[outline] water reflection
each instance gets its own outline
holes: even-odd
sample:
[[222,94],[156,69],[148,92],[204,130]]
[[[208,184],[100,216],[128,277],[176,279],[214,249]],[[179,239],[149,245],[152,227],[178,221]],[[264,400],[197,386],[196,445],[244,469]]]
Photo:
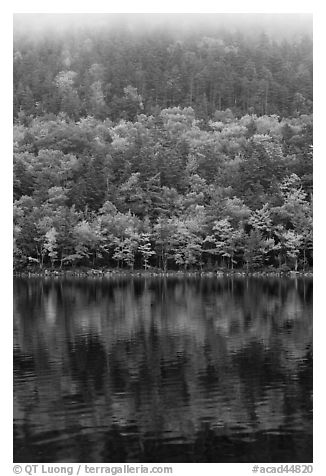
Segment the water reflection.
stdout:
[[216,279],[90,280],[14,279],[14,462],[171,462],[311,462],[312,457],[312,284],[310,280]]

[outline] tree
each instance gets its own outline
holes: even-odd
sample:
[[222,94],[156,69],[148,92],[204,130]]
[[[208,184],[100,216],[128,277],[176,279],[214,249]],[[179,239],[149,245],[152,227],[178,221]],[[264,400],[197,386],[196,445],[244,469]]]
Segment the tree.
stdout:
[[307,194],[302,188],[300,179],[296,174],[292,174],[284,179],[280,186],[283,202],[281,206],[272,208],[273,219],[275,223],[282,226],[282,228],[291,232],[287,238],[286,231],[283,232],[285,242],[284,247],[288,242],[289,250],[293,249],[293,251],[285,252],[290,256],[296,261],[296,267],[298,263],[295,257],[295,250],[299,242],[303,253],[303,265],[304,269],[308,262],[312,260],[311,252],[312,248],[312,231],[313,227],[312,212],[312,205],[307,200]]
[[76,119],[79,117],[81,102],[79,98],[78,93],[74,86],[74,82],[77,75],[77,73],[73,71],[61,71],[56,77],[54,82],[59,92],[59,96],[61,100],[60,110],[66,113],[70,117]]
[[236,195],[243,198],[246,205],[253,209],[261,207],[265,203],[273,199],[277,189],[277,185],[285,174],[285,161],[283,155],[281,146],[273,140],[270,136],[262,135],[254,135],[248,142],[246,147],[244,159],[239,163],[239,172],[234,178],[232,182],[232,186],[236,192]]
[[141,233],[140,235],[140,239],[138,247],[138,250],[141,256],[143,261],[145,271],[148,267],[149,260],[151,256],[155,255],[155,251],[151,249],[150,235],[151,237],[150,233]]
[[139,234],[132,228],[127,228],[125,231],[125,237],[121,239],[119,238],[115,238],[115,243],[116,245],[115,250],[112,258],[118,262],[118,268],[120,262],[125,262],[133,271],[135,262],[135,256],[138,249],[140,238]]
[[94,266],[96,258],[101,256],[100,250],[101,248],[101,236],[99,227],[97,222],[90,223],[85,220],[81,220],[83,221],[77,223],[73,231],[73,235],[75,243],[74,247],[76,255],[82,259],[91,257],[93,267]]
[[90,209],[96,211],[102,206],[105,201],[107,192],[107,165],[105,157],[97,156],[95,157],[83,157],[79,160],[75,170],[75,179],[73,184],[68,193],[68,200],[70,205],[75,205],[78,210],[84,210],[86,206]]
[[232,270],[235,262],[234,257],[239,245],[239,241],[242,235],[241,230],[237,230],[233,228],[228,219],[221,219],[214,222],[213,231],[214,233],[212,241],[214,244],[216,249],[216,253],[222,257],[222,266],[225,258],[226,258]]
[[259,230],[252,229],[249,234],[243,234],[243,258],[246,264],[246,268],[247,272],[252,269],[259,268],[263,263],[264,238]]
[[271,213],[269,209],[269,205],[267,202],[261,209],[253,211],[250,216],[248,220],[248,224],[255,230],[259,231],[264,236],[270,236],[272,226]]
[[167,271],[168,260],[173,256],[174,246],[173,236],[175,235],[176,229],[176,225],[175,220],[163,217],[159,217],[153,227],[153,237],[155,241],[156,247],[156,251],[159,263],[165,272]]
[[76,162],[76,157],[69,154],[63,154],[61,151],[49,149],[43,149],[38,152],[37,156],[32,159],[30,166],[30,171],[33,176],[34,180],[33,186],[34,190],[33,196],[40,204],[48,199],[49,195],[49,190],[55,187],[60,187],[65,190],[69,185],[73,174],[73,168]]
[[50,258],[52,267],[53,267],[58,255],[57,248],[57,243],[56,239],[57,233],[56,229],[53,226],[51,229],[46,232],[45,237],[44,248]]
[[57,242],[58,250],[58,255],[60,263],[60,268],[62,268],[64,264],[72,263],[78,258],[74,252],[75,248],[75,244],[74,229],[80,218],[80,214],[76,211],[74,207],[60,206],[56,210],[53,214],[53,225],[57,232],[56,238]]
[[18,200],[22,195],[29,196],[33,194],[34,188],[34,183],[33,174],[31,170],[30,163],[31,157],[30,160],[26,159],[26,155],[30,155],[25,153],[26,154],[14,154],[13,173],[13,186],[14,200]]
[[222,215],[229,220],[230,224],[235,228],[239,228],[241,229],[248,220],[249,215],[250,217],[251,210],[244,204],[243,200],[235,196],[231,198],[227,198],[223,200],[223,206]]
[[174,248],[173,253],[173,258],[178,265],[183,266],[185,270],[190,266],[198,264],[202,265],[201,259],[203,239],[198,232],[198,230],[194,229],[190,220],[182,221],[179,219],[175,219],[175,231],[173,237]]
[[298,256],[299,256],[304,239],[303,235],[299,234],[292,230],[287,230],[283,235],[285,242],[286,253],[288,257],[294,260],[294,270],[297,271],[298,267]]
[[120,185],[117,191],[116,204],[119,210],[124,213],[130,211],[135,214],[139,216],[143,216],[148,210],[145,205],[147,197],[145,195],[140,183],[140,172],[131,174],[127,181]]

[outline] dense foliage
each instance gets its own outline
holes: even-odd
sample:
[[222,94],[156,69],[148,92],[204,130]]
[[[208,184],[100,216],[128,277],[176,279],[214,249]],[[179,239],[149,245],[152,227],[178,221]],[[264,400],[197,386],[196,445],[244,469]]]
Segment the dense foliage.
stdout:
[[41,266],[79,266],[178,269],[259,268],[307,269],[312,263],[312,118],[311,41],[306,38],[299,43],[276,43],[264,36],[254,42],[238,35],[190,36],[178,42],[170,31],[149,37],[103,32],[72,33],[41,41],[22,36],[16,37],[14,51],[14,205],[15,265],[19,270],[34,262]]
[[198,118],[207,118],[214,114],[216,109],[223,110],[230,108],[238,115],[250,113],[290,116],[296,113],[312,113],[312,39],[307,35],[302,35],[294,40],[273,38],[265,34],[251,35],[219,29],[201,29],[183,33],[174,29],[163,29],[135,31],[118,28],[104,28],[64,31],[55,35],[51,32],[40,36],[24,32],[15,35],[14,48],[14,113],[16,118],[21,108],[28,114],[58,113],[63,111],[76,120],[89,115],[99,118],[134,120],[139,112],[150,114],[171,106],[192,107]]

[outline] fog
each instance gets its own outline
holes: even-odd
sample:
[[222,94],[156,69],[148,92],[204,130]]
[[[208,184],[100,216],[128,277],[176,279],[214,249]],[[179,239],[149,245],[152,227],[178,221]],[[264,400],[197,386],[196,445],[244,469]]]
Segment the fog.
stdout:
[[132,13],[120,14],[109,14],[105,13],[99,14],[55,14],[40,14],[14,14],[14,34],[24,33],[33,34],[63,32],[68,30],[89,29],[93,30],[105,28],[114,29],[122,29],[133,33],[142,32],[150,32],[154,30],[170,30],[183,33],[215,31],[219,29],[232,32],[237,31],[251,35],[256,35],[263,32],[277,39],[305,35],[312,36],[312,14],[303,14],[294,13],[284,14],[264,13],[210,14],[185,13],[171,14]]

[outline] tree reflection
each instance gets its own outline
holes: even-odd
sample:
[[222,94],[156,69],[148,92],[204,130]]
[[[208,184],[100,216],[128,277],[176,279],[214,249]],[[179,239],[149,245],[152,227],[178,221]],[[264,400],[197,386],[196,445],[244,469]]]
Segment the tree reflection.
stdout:
[[92,462],[155,461],[311,461],[312,323],[312,282],[307,280],[268,280],[163,279],[143,280],[31,280],[16,279],[14,289],[14,371],[15,461],[35,462],[66,461]]

